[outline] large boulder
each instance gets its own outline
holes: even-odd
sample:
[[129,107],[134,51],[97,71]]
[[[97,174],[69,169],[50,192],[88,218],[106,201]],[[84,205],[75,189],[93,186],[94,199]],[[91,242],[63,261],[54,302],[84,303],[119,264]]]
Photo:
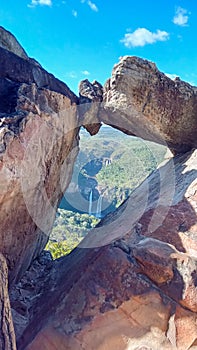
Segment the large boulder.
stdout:
[[[148,61],[137,57],[125,56],[121,58],[119,63],[114,66],[111,77],[104,86],[102,108],[95,115],[95,124],[98,120],[116,128],[128,134],[133,135],[156,142],[167,145],[176,153],[185,152],[192,148],[196,148],[197,144],[197,88],[177,78],[173,81],[164,74],[159,71],[154,63]],[[97,104],[96,103],[92,97],[93,104]]]
[[[28,319],[28,326],[21,328],[17,335],[18,350],[33,350],[42,349],[53,350],[57,348],[63,350],[73,349],[104,350],[104,349],[125,350],[148,349],[177,350],[197,349],[197,243],[196,239],[197,225],[196,217],[197,213],[197,151],[168,161],[150,176],[133,192],[128,200],[114,213],[103,219],[99,226],[91,231],[77,248],[69,255],[54,262],[47,277],[40,294],[34,302],[34,308],[30,307],[26,312]],[[21,291],[18,295],[27,295],[28,283],[26,279],[24,284],[17,287]],[[20,316],[20,312],[15,314],[15,323]],[[29,283],[33,272],[29,271]]]
[[99,115],[100,106],[101,106],[103,99],[103,88],[101,84],[94,80],[91,84],[86,78],[85,80],[81,81],[79,85],[79,106],[78,106],[81,125],[83,125],[91,135],[95,135],[99,130],[101,126]]
[[[77,107],[78,99],[63,82],[59,81],[34,62],[23,57],[16,43],[11,45],[14,40],[12,36],[8,36],[9,52],[4,41],[8,34],[1,27],[0,34],[0,41],[4,43],[4,48],[0,47],[0,182],[1,186],[0,197],[0,230],[1,234],[0,249],[2,254],[6,257],[10,273],[9,272],[10,281],[17,279],[28,267],[33,259],[43,250],[51,230],[57,207],[62,195],[69,183],[72,175],[72,170],[78,150],[79,129],[78,124],[78,112]],[[13,52],[10,51],[14,47]]]

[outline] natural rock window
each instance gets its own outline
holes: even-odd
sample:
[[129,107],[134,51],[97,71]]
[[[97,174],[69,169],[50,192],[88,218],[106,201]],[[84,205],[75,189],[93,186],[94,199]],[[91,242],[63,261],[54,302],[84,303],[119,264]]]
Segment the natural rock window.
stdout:
[[[103,87],[95,80],[92,84],[86,80],[80,84],[80,97],[76,96],[66,85],[44,70],[36,61],[29,58],[12,35],[0,26],[0,229],[1,238],[0,271],[0,306],[1,312],[0,349],[32,350],[43,349],[52,350],[69,348],[73,350],[86,349],[160,349],[195,349],[197,345],[196,319],[197,311],[197,188],[197,102],[197,88],[179,79],[171,80],[158,70],[154,63],[135,57],[122,57],[114,67],[111,77]],[[94,137],[87,140],[94,145],[100,137],[107,152],[118,137],[102,141],[102,123],[112,126],[127,134],[166,145],[173,151],[174,157],[167,160],[138,186],[139,178],[131,185],[133,174],[126,189],[132,191],[128,199],[114,211],[105,216],[94,229],[90,231],[73,251],[60,259],[52,260],[50,254],[43,251],[50,233],[61,196],[70,183],[79,148],[79,127],[84,126]],[[152,157],[147,157],[143,147],[132,160],[136,139],[130,138],[104,157],[97,154],[95,158],[85,159],[77,171],[77,184],[84,202],[85,214],[75,213],[81,227],[86,220],[80,220],[81,214],[99,220],[90,214],[104,215],[106,198],[108,209],[113,203],[113,210],[123,199],[118,191],[131,169],[137,169],[139,175],[152,170]],[[129,157],[126,150],[123,158],[120,154],[128,144]],[[150,158],[150,166],[142,162]],[[126,175],[120,175],[126,166]],[[75,215],[71,212],[70,218],[74,220]],[[102,203],[97,203],[102,195]],[[109,180],[112,185],[109,190]],[[129,194],[123,191],[125,197]],[[100,152],[98,145],[96,151]]]
[[86,130],[81,127],[80,136],[80,151],[76,160],[70,185],[66,191],[57,211],[57,215],[47,248],[52,252],[54,259],[68,253],[83,239],[87,233],[97,225],[100,220],[110,213],[114,212],[129,196],[134,189],[153,171],[157,168],[158,164],[162,162],[165,156],[167,148],[163,146],[134,137],[125,134],[117,130],[106,125],[103,125],[95,136],[90,136]]

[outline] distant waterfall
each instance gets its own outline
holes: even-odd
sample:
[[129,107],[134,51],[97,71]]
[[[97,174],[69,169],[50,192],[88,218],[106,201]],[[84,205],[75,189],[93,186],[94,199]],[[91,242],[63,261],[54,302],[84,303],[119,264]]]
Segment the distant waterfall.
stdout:
[[111,164],[111,160],[110,159],[106,159],[105,162],[105,166],[107,166]]
[[99,218],[101,218],[102,206],[102,196],[100,195],[98,200],[97,203],[96,217]]
[[88,211],[89,215],[92,215],[92,205],[93,195],[93,191],[91,190],[89,197],[89,210]]

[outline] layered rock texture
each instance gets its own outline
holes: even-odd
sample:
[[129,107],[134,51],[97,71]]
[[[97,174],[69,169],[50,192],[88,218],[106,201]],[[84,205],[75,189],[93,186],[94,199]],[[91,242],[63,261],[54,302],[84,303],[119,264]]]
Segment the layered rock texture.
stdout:
[[[18,348],[31,350],[42,349],[52,350],[57,349],[97,349],[101,350],[108,349],[118,350],[135,349],[193,349],[197,347],[197,242],[196,238],[197,224],[196,220],[197,202],[197,151],[171,160],[162,166],[134,191],[128,201],[124,203],[116,213],[104,219],[99,226],[89,233],[79,247],[69,255],[54,262],[48,261],[45,268],[50,269],[50,273],[43,279],[42,289],[36,300],[26,287],[36,272],[30,270],[24,278],[23,284],[16,287],[14,292],[13,308],[16,304],[17,296],[23,295],[23,299],[19,297],[14,319],[23,318],[28,326],[18,325],[17,332]],[[25,296],[34,299],[33,308],[24,309]]]
[[159,71],[154,63],[135,57],[126,56],[121,58],[119,63],[114,66],[111,77],[106,83],[103,89],[103,100],[102,107],[96,115],[95,120],[99,117],[100,121],[110,125],[128,134],[134,135],[152,141],[167,145],[176,153],[185,152],[192,148],[197,146],[197,124],[196,120],[197,110],[197,88],[177,78],[173,81],[164,74]]
[[6,261],[2,254],[0,254],[0,308],[1,325],[0,332],[0,349],[3,350],[5,349],[10,350],[16,350],[15,332],[14,329],[11,312],[9,296],[8,291],[8,270],[7,266]]
[[1,26],[0,27],[0,47],[5,49],[11,52],[24,59],[26,59],[28,60],[29,58],[27,54],[15,37],[11,33]]
[[88,79],[84,79],[86,80],[81,81],[79,85],[79,112],[81,123],[91,135],[95,135],[99,130],[101,126],[99,114],[103,99],[103,88],[101,84],[96,81],[92,83],[89,82]]
[[[42,250],[45,246],[52,226],[57,206],[63,192],[69,183],[73,166],[78,149],[78,125],[77,98],[64,83],[59,81],[39,66],[22,54],[23,50],[9,33],[3,31],[7,44],[0,42],[0,70],[0,182],[1,186],[0,197],[0,208],[1,212],[0,229],[1,235],[0,250],[6,258],[10,272],[10,281],[17,279],[20,274],[28,268],[31,262]],[[14,49],[14,53],[8,50]]]
[[[1,235],[0,244],[0,308],[1,312],[0,349],[39,350],[109,350],[177,350],[197,349],[197,151],[190,150],[196,147],[197,115],[196,99],[197,89],[177,79],[174,82],[158,71],[154,64],[135,57],[124,57],[114,68],[111,78],[103,88],[98,82],[90,83],[84,80],[80,85],[80,97],[75,96],[66,85],[49,74],[35,61],[29,58],[15,38],[8,32],[0,28],[0,231]],[[92,135],[98,132],[102,121],[127,133],[168,145],[176,153],[183,153],[165,162],[140,185],[117,211],[103,219],[97,227],[93,229],[72,253],[55,261],[43,249],[50,233],[58,203],[71,178],[73,165],[78,151],[79,126],[83,124]]]

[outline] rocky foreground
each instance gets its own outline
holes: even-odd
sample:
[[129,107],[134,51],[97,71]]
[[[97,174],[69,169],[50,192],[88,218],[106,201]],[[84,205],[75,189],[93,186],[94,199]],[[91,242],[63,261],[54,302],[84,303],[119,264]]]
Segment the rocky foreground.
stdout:
[[[81,81],[79,97],[72,93],[68,87],[46,71],[34,60],[29,58],[14,36],[0,27],[0,34],[0,200],[0,253],[0,306],[1,314],[0,349],[41,350],[105,350],[176,349],[180,350],[197,349],[197,168],[196,136],[197,132],[197,88],[179,80],[172,81],[159,71],[153,63],[134,57],[123,57],[113,70],[111,79],[103,87],[97,82]],[[176,154],[145,180],[116,212],[104,218],[100,224],[87,235],[80,245],[69,255],[54,261],[43,250],[50,234],[58,204],[71,179],[73,166],[78,152],[80,126],[84,125],[91,134],[98,132],[102,121],[127,133],[167,145]]]

